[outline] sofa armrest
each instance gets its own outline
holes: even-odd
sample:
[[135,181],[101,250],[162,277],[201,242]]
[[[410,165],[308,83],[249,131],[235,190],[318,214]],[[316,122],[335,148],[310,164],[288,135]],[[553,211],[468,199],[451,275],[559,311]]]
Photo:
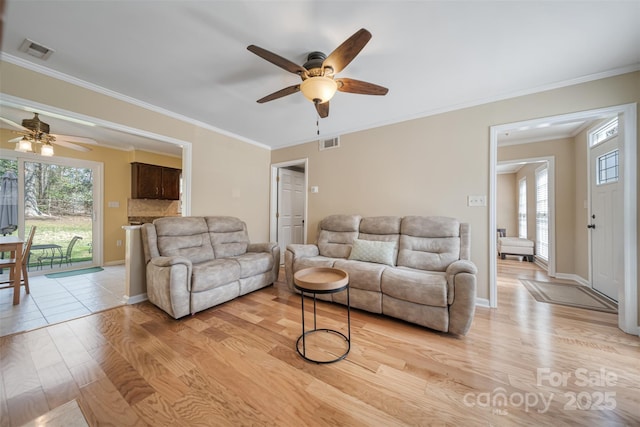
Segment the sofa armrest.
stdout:
[[317,246],[312,244],[289,244],[286,249],[284,258],[285,264],[285,283],[291,291],[295,290],[293,281],[294,269],[293,269],[295,261],[302,258],[318,256],[319,254],[319,250]]
[[461,335],[465,335],[469,329],[474,316],[476,295],[476,280],[477,268],[475,264],[468,260],[458,260],[448,266],[446,271],[447,285],[447,299],[449,306],[449,333]]
[[161,256],[157,257],[150,258],[150,264],[156,267],[169,267],[173,265],[182,264],[186,265],[190,270],[192,267],[192,262],[188,259],[184,257],[176,256],[174,257]]
[[172,257],[160,256],[151,258],[147,264],[146,269],[147,293],[149,301],[162,309],[176,319],[191,313],[190,296],[192,273],[192,262],[187,258],[178,256]]
[[252,243],[248,245],[247,252],[272,252],[274,248],[278,246],[279,245],[275,242],[270,242],[266,243]]
[[273,266],[271,271],[271,275],[270,282],[275,283],[278,278],[281,260],[280,248],[277,242],[269,242],[265,243],[253,243],[248,246],[247,252],[262,252],[271,254],[273,258]]
[[477,268],[474,263],[468,260],[457,260],[452,263],[447,267],[446,272],[447,277],[462,273],[477,274]]
[[291,252],[294,259],[299,258],[310,257],[319,255],[319,250],[316,245],[308,244],[288,244],[286,250]]

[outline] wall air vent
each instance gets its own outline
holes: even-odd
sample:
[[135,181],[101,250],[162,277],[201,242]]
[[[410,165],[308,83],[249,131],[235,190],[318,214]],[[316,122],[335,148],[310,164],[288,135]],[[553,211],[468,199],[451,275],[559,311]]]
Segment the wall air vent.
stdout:
[[339,148],[340,146],[340,141],[339,137],[333,137],[335,138],[320,140],[319,143],[319,149],[320,151],[330,149]]
[[55,51],[31,40],[25,39],[19,48],[19,51],[24,52],[30,55],[43,60],[47,60],[51,55]]

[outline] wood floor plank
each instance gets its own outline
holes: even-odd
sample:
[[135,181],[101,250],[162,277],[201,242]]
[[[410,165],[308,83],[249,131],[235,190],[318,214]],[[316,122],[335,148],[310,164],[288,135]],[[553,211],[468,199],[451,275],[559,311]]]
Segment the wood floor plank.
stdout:
[[[91,426],[106,425],[130,426],[293,425],[325,426],[344,425],[490,425],[511,426],[640,425],[640,338],[619,331],[615,314],[541,303],[530,295],[519,279],[554,281],[534,264],[510,260],[498,262],[498,309],[477,307],[471,331],[464,337],[457,337],[379,315],[352,309],[352,347],[346,360],[324,366],[303,360],[295,350],[295,342],[301,331],[300,295],[290,292],[282,282],[177,321],[148,302],[120,307],[56,325],[0,338],[0,427],[17,427],[75,398]],[[318,320],[322,327],[345,328],[345,306],[318,301]],[[310,310],[310,298],[304,304]]]

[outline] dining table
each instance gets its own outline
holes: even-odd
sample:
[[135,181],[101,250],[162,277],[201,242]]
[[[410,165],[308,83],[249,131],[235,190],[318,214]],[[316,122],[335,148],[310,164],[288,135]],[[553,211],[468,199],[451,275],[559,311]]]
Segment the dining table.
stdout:
[[20,289],[22,268],[24,239],[22,239],[16,236],[0,236],[0,252],[10,252],[10,258],[16,259],[13,268],[13,278],[13,305],[16,305],[20,303]]

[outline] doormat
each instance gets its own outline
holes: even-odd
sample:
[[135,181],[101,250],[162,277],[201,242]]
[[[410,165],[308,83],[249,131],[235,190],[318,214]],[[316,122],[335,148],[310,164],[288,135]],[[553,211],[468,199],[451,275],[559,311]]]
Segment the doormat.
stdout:
[[103,271],[103,267],[90,267],[92,268],[87,268],[75,270],[45,274],[45,277],[50,278],[61,278],[73,276],[86,274],[98,272]]
[[599,294],[586,286],[569,284],[544,282],[529,280],[520,280],[534,298],[540,302],[556,304],[611,313],[618,313],[618,307],[616,303]]

